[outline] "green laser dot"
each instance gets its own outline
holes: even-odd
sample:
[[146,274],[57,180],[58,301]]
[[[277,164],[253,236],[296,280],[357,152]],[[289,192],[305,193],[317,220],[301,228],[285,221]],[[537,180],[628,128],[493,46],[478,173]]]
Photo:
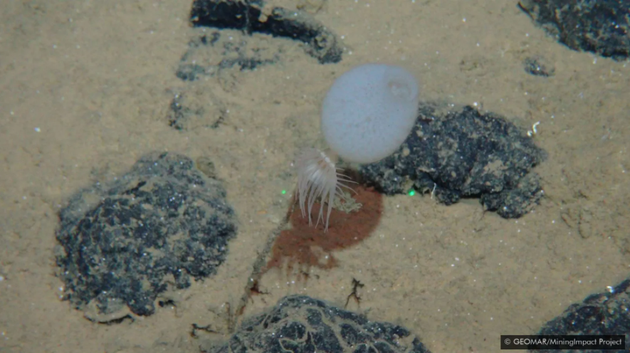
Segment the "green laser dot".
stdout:
[[286,194],[286,190],[282,190],[281,192],[283,195]]
[[415,190],[410,190],[408,193],[409,196],[414,196],[415,194]]

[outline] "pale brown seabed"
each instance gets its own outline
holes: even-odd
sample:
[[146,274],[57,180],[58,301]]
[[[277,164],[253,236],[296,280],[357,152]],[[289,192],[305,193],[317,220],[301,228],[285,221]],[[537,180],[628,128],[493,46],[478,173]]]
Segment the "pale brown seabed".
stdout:
[[[484,109],[505,115],[524,129],[539,121],[536,143],[547,151],[550,158],[535,170],[543,177],[546,197],[534,212],[518,220],[505,220],[492,213],[484,214],[476,199],[446,207],[425,196],[384,198],[384,217],[372,236],[354,247],[334,254],[339,266],[330,270],[312,268],[308,283],[298,282],[281,271],[269,271],[261,280],[259,289],[269,294],[253,297],[244,315],[257,312],[289,293],[301,293],[344,305],[354,277],[363,282],[361,307],[349,307],[367,313],[370,319],[390,321],[412,329],[433,352],[498,352],[500,334],[532,333],[570,304],[625,279],[630,272],[628,134],[630,68],[627,64],[569,50],[545,35],[512,1],[371,1],[330,1],[317,18],[342,36],[348,49],[339,65],[319,65],[296,45],[278,65],[265,66],[254,72],[234,72],[228,88],[211,81],[199,84],[212,89],[229,111],[230,128],[176,132],[164,122],[173,91],[186,85],[173,75],[193,30],[187,23],[190,1],[3,1],[0,5],[0,235],[0,352],[197,352],[198,342],[190,337],[191,323],[227,331],[224,303],[237,304],[251,270],[252,260],[284,218],[289,200],[293,179],[280,176],[294,172],[290,163],[299,147],[321,142],[318,123],[319,104],[332,80],[345,70],[367,61],[404,65],[421,79],[423,99],[482,105]],[[93,324],[58,298],[61,282],[53,275],[56,213],[73,192],[98,180],[107,180],[126,171],[138,157],[152,150],[177,151],[192,157],[212,156],[240,220],[239,236],[231,243],[228,259],[213,279],[195,284],[177,297],[177,308],[162,308],[152,317],[110,325]],[[555,76],[546,79],[525,74],[522,59],[539,54],[555,66]],[[284,7],[296,6],[293,1],[277,1]]]

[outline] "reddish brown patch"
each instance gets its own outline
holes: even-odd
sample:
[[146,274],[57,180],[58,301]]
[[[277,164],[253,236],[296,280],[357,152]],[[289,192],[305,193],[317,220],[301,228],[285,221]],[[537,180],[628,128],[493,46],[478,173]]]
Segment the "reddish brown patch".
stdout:
[[[344,249],[354,245],[368,237],[378,224],[383,210],[382,195],[370,188],[358,185],[353,189],[357,192],[352,197],[363,206],[357,211],[348,213],[334,209],[331,214],[328,231],[324,233],[324,225],[320,223],[317,227],[309,226],[307,217],[302,217],[299,207],[295,207],[290,217],[291,229],[282,231],[276,239],[272,249],[272,256],[264,269],[263,273],[272,268],[281,268],[286,264],[289,273],[296,269],[302,273],[308,273],[308,269],[312,266],[329,270],[337,265],[336,260],[332,255],[332,251]],[[312,215],[313,220],[317,220],[320,204],[314,203]]]

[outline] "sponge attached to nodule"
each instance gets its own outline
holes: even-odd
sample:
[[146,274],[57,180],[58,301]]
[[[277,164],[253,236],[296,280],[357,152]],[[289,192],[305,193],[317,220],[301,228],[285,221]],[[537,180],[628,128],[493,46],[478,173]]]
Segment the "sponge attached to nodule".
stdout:
[[397,66],[378,64],[366,64],[357,67],[341,75],[332,85],[323,102],[321,128],[327,143],[341,157],[349,162],[362,163],[372,163],[388,156],[398,149],[413,127],[417,116],[419,87],[415,78],[409,71]]

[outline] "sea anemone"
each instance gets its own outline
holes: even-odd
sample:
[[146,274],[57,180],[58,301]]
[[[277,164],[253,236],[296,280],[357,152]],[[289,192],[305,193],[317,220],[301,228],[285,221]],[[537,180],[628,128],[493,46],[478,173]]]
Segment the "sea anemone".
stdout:
[[320,209],[315,227],[322,221],[324,221],[324,203],[327,203],[326,217],[325,222],[325,232],[328,228],[330,215],[335,197],[342,195],[342,188],[352,189],[345,184],[353,182],[345,175],[340,173],[340,171],[326,154],[314,148],[306,148],[300,152],[296,160],[296,164],[298,172],[298,185],[297,192],[299,204],[303,218],[308,212],[309,224],[312,224],[311,212],[315,201],[319,199]]

